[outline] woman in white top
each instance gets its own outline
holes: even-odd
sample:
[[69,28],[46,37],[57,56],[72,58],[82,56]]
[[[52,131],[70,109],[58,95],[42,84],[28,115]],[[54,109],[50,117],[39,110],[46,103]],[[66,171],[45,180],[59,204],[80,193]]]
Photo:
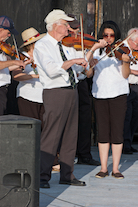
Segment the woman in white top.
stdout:
[[[19,81],[19,83],[17,87],[17,92],[18,104],[20,115],[38,119],[42,121],[43,123],[43,116],[44,110],[43,106],[42,95],[43,87],[39,80],[39,76],[37,72],[37,67],[35,67],[35,65],[30,64],[25,67],[24,72],[23,70],[19,68],[12,73],[14,80]],[[35,42],[44,36],[46,34],[39,34],[39,32],[33,28],[32,27],[22,32],[22,38],[24,42],[21,46],[22,49],[23,47],[23,54],[27,57],[33,60],[33,54],[34,46]]]
[[[112,176],[119,179],[125,178],[120,172],[118,168],[122,151],[123,141],[123,128],[125,116],[126,108],[127,95],[129,92],[128,81],[127,79],[129,75],[130,71],[130,60],[127,54],[122,54],[122,61],[118,60],[115,56],[110,57],[106,56],[105,48],[95,50],[97,42],[93,47],[91,51],[93,53],[93,57],[99,60],[104,57],[94,68],[94,72],[92,90],[92,94],[94,98],[95,109],[96,115],[96,119],[98,131],[98,144],[101,163],[101,168],[100,172],[96,174],[96,178],[101,178],[105,177],[109,175],[107,167],[109,149],[111,144],[112,151],[113,167],[112,172]],[[121,34],[117,24],[112,21],[107,21],[102,24],[99,33],[99,39],[103,38],[110,45],[114,44],[121,36]],[[88,77],[92,76],[92,70],[87,73]]]

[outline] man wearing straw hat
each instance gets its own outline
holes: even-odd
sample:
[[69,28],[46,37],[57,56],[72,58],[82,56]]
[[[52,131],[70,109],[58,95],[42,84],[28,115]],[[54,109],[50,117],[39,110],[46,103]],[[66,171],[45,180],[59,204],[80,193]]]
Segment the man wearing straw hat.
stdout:
[[[60,152],[60,179],[59,183],[63,184],[79,186],[86,186],[85,182],[77,180],[73,174],[74,166],[74,160],[76,152],[77,139],[78,125],[78,98],[77,87],[78,79],[77,81],[76,71],[81,71],[88,66],[88,62],[84,58],[80,58],[80,54],[73,48],[62,45],[61,42],[64,37],[68,35],[68,29],[70,28],[67,21],[73,21],[74,19],[66,15],[64,11],[56,9],[50,12],[45,19],[47,26],[48,34],[40,40],[35,44],[34,53],[34,60],[37,65],[40,78],[44,89],[43,92],[43,100],[45,111],[43,118],[44,118],[44,126],[42,131],[41,142],[41,167],[40,172],[41,180],[40,187],[45,188],[49,188],[50,186],[48,182],[50,180],[52,167],[59,143],[61,143]],[[91,52],[89,51],[86,56],[88,61],[91,55]]]
[[25,68],[25,63],[22,62],[24,61],[18,60],[9,60],[9,59],[1,49],[2,47],[2,43],[6,41],[13,33],[15,35],[19,33],[15,30],[13,21],[8,17],[6,16],[0,16],[0,98],[0,115],[4,115],[4,113],[6,113],[7,94],[7,88],[11,81],[11,77],[9,71],[9,70],[13,70],[19,67]]

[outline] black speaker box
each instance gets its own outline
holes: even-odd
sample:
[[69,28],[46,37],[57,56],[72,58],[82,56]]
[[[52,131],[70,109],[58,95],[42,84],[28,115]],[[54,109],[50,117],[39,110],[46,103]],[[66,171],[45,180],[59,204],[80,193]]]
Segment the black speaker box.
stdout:
[[15,115],[6,115],[4,116],[0,116],[0,207],[39,207],[39,193],[35,191],[39,191],[40,173],[40,145],[41,125],[41,121],[32,118]]

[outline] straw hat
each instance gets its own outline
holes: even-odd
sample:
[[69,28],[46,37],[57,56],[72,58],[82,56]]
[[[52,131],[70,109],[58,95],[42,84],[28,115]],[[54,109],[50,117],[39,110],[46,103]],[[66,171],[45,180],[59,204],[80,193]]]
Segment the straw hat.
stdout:
[[24,30],[21,34],[22,38],[24,42],[20,47],[21,48],[34,42],[35,42],[40,39],[46,35],[46,33],[40,34],[37,30],[32,27],[31,28]]

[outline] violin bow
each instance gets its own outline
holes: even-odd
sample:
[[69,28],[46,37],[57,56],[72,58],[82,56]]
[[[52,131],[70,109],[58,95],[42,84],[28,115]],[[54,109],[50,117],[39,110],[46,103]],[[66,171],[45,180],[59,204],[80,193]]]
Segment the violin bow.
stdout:
[[14,44],[17,55],[19,60],[20,60],[20,58],[18,50],[17,45],[14,34],[12,34]]
[[129,35],[120,43],[108,53],[101,58],[99,59],[98,63],[94,65],[91,67],[89,68],[92,69],[105,57],[108,56],[119,47],[123,44],[124,41],[128,39],[132,36],[135,31],[136,33],[136,30],[135,30]]
[[[81,33],[81,45],[82,49],[83,59],[85,57],[84,54],[84,44],[83,31],[83,14],[80,14],[80,19]],[[83,69],[82,73],[85,75],[86,75],[84,66]]]
[[[13,38],[15,49],[19,60],[21,60],[18,50],[17,45],[14,34],[12,36]],[[38,75],[38,73],[36,69],[34,67],[33,69],[35,74]],[[33,62],[32,63],[33,65]],[[23,71],[24,71],[24,70],[23,69]]]
[[83,14],[80,14],[80,19],[81,33],[81,44],[83,56],[84,59],[84,46],[83,33]]
[[[18,50],[17,45],[14,34],[12,34],[14,44],[17,55],[19,60],[21,60]],[[24,70],[22,66],[21,65],[20,67],[22,70],[23,72]]]

